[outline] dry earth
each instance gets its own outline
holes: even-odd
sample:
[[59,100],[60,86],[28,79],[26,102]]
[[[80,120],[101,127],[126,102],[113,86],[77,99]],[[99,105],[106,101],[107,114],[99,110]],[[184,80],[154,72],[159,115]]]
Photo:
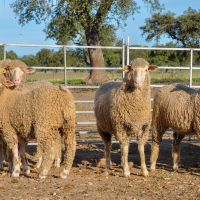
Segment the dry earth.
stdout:
[[[0,200],[21,199],[38,199],[42,200],[59,199],[145,199],[200,199],[200,156],[199,158],[200,143],[196,141],[186,141],[182,142],[181,151],[181,161],[180,159],[181,168],[177,171],[173,171],[172,166],[172,158],[171,153],[172,143],[170,139],[172,139],[172,132],[167,132],[164,137],[165,140],[160,144],[160,152],[158,160],[156,172],[150,172],[149,177],[145,178],[141,176],[140,160],[136,142],[131,142],[129,152],[129,162],[131,174],[130,178],[124,178],[120,164],[121,157],[119,144],[115,142],[112,146],[112,168],[107,170],[104,167],[104,145],[101,143],[95,143],[87,144],[82,141],[99,141],[102,139],[96,134],[90,134],[86,136],[81,136],[77,135],[77,150],[73,166],[67,179],[65,180],[58,178],[62,168],[58,169],[52,168],[45,180],[40,180],[38,177],[40,169],[33,169],[36,162],[34,155],[36,151],[36,146],[30,144],[27,148],[27,156],[31,172],[29,176],[25,176],[21,173],[19,178],[13,178],[6,172],[7,164],[5,161],[4,171],[0,171]],[[95,91],[91,90],[72,90],[75,100],[94,100]],[[77,114],[77,121],[95,121],[93,114]],[[76,131],[84,130],[95,131],[96,129],[95,125],[76,125]],[[148,167],[150,163],[150,149],[151,141],[148,141],[145,147],[146,162]],[[93,104],[77,104],[76,105],[77,110],[93,110]],[[156,89],[152,89],[152,98],[156,90]]]

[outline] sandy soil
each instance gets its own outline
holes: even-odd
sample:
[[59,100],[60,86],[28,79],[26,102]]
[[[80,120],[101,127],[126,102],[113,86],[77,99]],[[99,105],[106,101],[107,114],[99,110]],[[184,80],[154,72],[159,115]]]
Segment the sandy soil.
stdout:
[[[4,170],[0,172],[0,200],[21,199],[38,199],[42,200],[59,199],[146,199],[200,199],[200,156],[199,158],[200,143],[196,141],[183,141],[181,147],[181,161],[180,159],[181,168],[177,171],[173,171],[172,166],[172,158],[171,153],[172,143],[170,139],[172,139],[172,132],[168,132],[164,135],[164,139],[160,146],[160,152],[158,160],[156,172],[150,172],[149,177],[145,178],[141,176],[140,161],[139,154],[137,148],[137,142],[131,142],[129,150],[129,163],[131,174],[130,178],[124,178],[120,162],[121,157],[119,144],[115,142],[112,146],[112,165],[111,169],[105,169],[104,160],[104,147],[103,143],[97,143],[87,144],[82,142],[87,141],[101,141],[101,138],[96,134],[90,134],[83,136],[77,135],[77,149],[74,163],[69,175],[66,180],[58,179],[63,166],[59,169],[52,168],[45,180],[40,180],[38,177],[40,170],[33,167],[36,163],[35,156],[37,146],[29,145],[27,149],[27,156],[29,165],[31,169],[30,175],[25,176],[21,173],[19,178],[12,178],[7,171],[7,163],[5,162]],[[95,90],[72,90],[75,100],[94,100]],[[77,114],[77,121],[95,121],[94,114]],[[76,131],[85,130],[96,131],[96,125],[76,125]],[[148,141],[145,147],[146,162],[149,169],[150,159],[150,151],[151,141]],[[76,103],[76,110],[93,110],[93,104],[80,104]],[[152,89],[152,99],[153,97],[157,89]],[[151,138],[151,132],[149,138]]]

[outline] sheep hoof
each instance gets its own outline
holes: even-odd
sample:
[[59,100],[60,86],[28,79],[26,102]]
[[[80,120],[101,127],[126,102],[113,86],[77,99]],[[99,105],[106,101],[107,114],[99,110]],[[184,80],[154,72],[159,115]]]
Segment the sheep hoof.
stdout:
[[33,168],[35,169],[39,169],[41,167],[37,165]]
[[19,171],[17,170],[18,171],[13,171],[12,175],[10,176],[15,177],[17,177],[15,178],[19,177]]
[[42,171],[41,171],[39,175],[40,180],[41,179],[45,179],[48,172]]
[[68,174],[69,174],[69,170],[62,170],[64,171],[60,174],[60,178],[65,179],[66,179]]
[[130,178],[130,172],[124,172],[124,177],[126,178]]
[[144,177],[149,177],[149,174],[143,174]]

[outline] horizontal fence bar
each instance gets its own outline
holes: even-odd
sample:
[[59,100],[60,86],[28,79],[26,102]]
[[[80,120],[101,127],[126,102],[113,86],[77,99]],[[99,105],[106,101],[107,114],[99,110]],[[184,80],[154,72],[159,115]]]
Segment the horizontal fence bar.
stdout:
[[144,50],[182,50],[189,51],[193,48],[167,48],[153,47],[129,47],[129,49],[132,49],[141,50],[139,49]]
[[118,47],[104,46],[77,46],[61,45],[45,45],[29,44],[8,44],[0,43],[0,46],[6,45],[7,46],[14,46],[29,47],[42,47],[57,48],[64,48],[62,47],[71,48],[93,48],[108,49],[123,49],[122,47]]
[[76,134],[80,134],[81,135],[93,133],[99,133],[96,131],[78,131],[74,133]]
[[76,122],[76,124],[83,124],[81,125],[90,124],[96,124],[96,122]]
[[68,86],[68,85],[65,87],[70,88],[85,88],[88,89],[86,88],[91,89],[93,88],[93,89],[101,87],[99,86]]
[[[122,68],[120,67],[114,67],[116,68],[112,67],[66,67],[67,70],[72,70],[70,69],[75,70],[122,70]],[[64,67],[52,67],[48,66],[50,67],[35,66],[30,66],[33,67],[35,69],[59,69],[64,70]]]
[[82,113],[86,114],[89,113],[94,113],[94,111],[76,111],[77,114],[81,114]]
[[76,100],[73,102],[78,103],[94,103],[94,100]]
[[[66,67],[67,70],[121,70],[124,68],[118,67]],[[162,66],[158,66],[158,69],[170,69],[181,70],[179,69],[184,70],[188,70],[191,68],[189,67],[172,67]],[[64,67],[52,67],[48,66],[50,67],[34,66],[30,66],[33,67],[35,69],[55,69],[64,70]],[[200,67],[193,67],[193,69],[198,70],[200,69]]]

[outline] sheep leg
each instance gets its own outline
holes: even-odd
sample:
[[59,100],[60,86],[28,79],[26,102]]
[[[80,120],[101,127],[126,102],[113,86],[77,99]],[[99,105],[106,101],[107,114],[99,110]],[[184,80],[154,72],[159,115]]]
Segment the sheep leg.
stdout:
[[[150,166],[151,164],[150,168],[152,172],[155,171],[156,167],[156,164],[159,153],[159,143],[162,142],[162,137],[165,132],[166,128],[164,127],[160,127],[162,126],[162,122],[154,122],[154,123],[152,127],[152,138],[151,151]],[[159,125],[160,131],[158,132],[159,129],[158,129],[156,125]]]
[[64,168],[60,175],[61,178],[67,178],[67,174],[68,175],[73,163],[74,158],[76,149],[76,141],[74,127],[74,122],[73,122],[71,127],[68,127],[69,130],[66,129],[68,128],[64,128],[64,133],[66,133],[63,138],[64,138],[65,150],[64,163],[63,161],[64,167]]
[[128,142],[126,142],[121,143],[120,141],[121,156],[121,162],[123,166],[123,176],[126,177],[130,177],[130,172],[128,164],[128,158],[129,146],[129,142],[127,141]]
[[8,166],[7,171],[11,173],[13,172],[13,159],[12,150],[7,147],[7,156]]
[[23,138],[19,137],[18,136],[19,143],[19,147],[21,160],[23,167],[23,172],[26,176],[27,175],[30,173],[29,165],[28,167],[27,161],[25,155],[25,142]]
[[54,167],[58,168],[60,167],[61,157],[61,136],[59,131],[56,131],[55,133],[54,140],[55,156]]
[[3,141],[0,135],[0,170],[3,170],[3,162],[4,158],[3,151]]
[[181,141],[184,137],[184,135],[176,134],[178,133],[174,132],[173,137],[174,138],[173,143],[173,150],[172,154],[173,160],[173,168],[174,170],[178,170],[178,163],[180,159],[180,145]]
[[102,138],[103,142],[104,140],[105,152],[106,164],[106,168],[110,168],[111,166],[111,134],[103,132],[98,128],[97,128],[99,133]]
[[141,129],[139,132],[137,137],[138,141],[138,149],[140,156],[141,164],[142,174],[144,177],[148,177],[148,171],[146,166],[145,159],[144,146],[148,138],[149,132],[149,126],[143,126],[146,128]]
[[38,134],[40,135],[39,138],[37,136],[38,142],[38,146],[40,146],[42,150],[42,158],[41,169],[42,167],[40,174],[39,173],[39,178],[44,179],[48,173],[48,172],[50,169],[54,159],[54,145],[53,138],[51,137],[46,137],[47,135],[41,132]]
[[13,169],[12,176],[15,177],[19,177],[20,170],[20,166],[18,156],[18,143],[17,143],[12,147],[11,151],[12,149],[13,161]]
[[37,152],[36,157],[38,160],[34,168],[36,169],[40,168],[42,161],[42,149],[39,144],[37,147]]

